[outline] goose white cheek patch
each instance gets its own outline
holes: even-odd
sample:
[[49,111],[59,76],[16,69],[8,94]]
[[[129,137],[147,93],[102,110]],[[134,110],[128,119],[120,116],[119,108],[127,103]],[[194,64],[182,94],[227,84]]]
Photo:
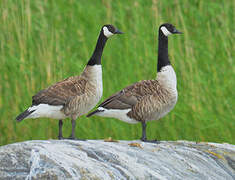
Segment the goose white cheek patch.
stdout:
[[163,26],[162,25],[161,30],[165,36],[168,36],[172,34],[173,33],[169,32],[165,26]]
[[107,27],[103,27],[103,31],[105,36],[108,38],[113,35],[113,33],[109,31]]

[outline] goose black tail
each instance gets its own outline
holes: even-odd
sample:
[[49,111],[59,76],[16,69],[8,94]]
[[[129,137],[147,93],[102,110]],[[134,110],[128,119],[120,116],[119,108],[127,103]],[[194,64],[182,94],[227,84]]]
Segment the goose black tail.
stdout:
[[96,110],[90,113],[85,117],[88,117],[93,116],[95,114],[99,112],[103,112],[105,110]]
[[20,122],[21,121],[29,115],[35,111],[36,110],[28,111],[28,109],[26,110],[20,114],[16,117],[16,121]]

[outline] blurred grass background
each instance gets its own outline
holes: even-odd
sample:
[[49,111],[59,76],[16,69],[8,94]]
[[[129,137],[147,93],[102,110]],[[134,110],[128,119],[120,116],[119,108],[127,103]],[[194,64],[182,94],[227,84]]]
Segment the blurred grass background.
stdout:
[[[179,98],[176,106],[173,111],[159,121],[148,122],[147,133],[149,139],[170,140],[178,140],[182,139],[196,141],[209,141],[235,143],[235,86],[234,82],[235,68],[234,64],[235,52],[234,40],[235,36],[235,1],[231,0],[187,1],[174,0],[164,1],[155,0],[149,1],[127,1],[123,0],[115,1],[108,0],[98,1],[76,0],[42,0],[38,1],[26,0],[19,1],[15,0],[1,0],[0,5],[0,122],[0,145],[34,139],[56,139],[58,134],[58,121],[51,119],[28,119],[16,124],[15,117],[31,104],[31,96],[50,85],[67,77],[80,74],[85,66],[93,51],[101,26],[108,23],[113,24],[126,34],[113,37],[107,42],[102,59],[104,88],[103,100],[113,93],[130,84],[145,79],[152,79],[156,77],[157,43],[158,27],[161,23],[170,22],[185,34],[169,37],[169,52],[171,61],[177,73]],[[77,120],[76,137],[91,139],[102,139],[110,136],[116,139],[139,139],[141,135],[141,124],[133,125],[114,119],[97,117],[87,118],[83,116]],[[63,132],[66,137],[70,135],[71,127],[70,120],[65,120]]]

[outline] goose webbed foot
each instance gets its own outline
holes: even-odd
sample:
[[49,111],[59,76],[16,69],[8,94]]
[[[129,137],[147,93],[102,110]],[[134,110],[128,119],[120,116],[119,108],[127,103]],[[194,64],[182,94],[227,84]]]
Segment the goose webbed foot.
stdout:
[[147,140],[147,138],[141,138],[140,140],[144,142],[152,143],[156,144],[160,144],[160,141],[156,140],[158,139],[152,140]]
[[82,141],[86,141],[86,139],[83,139],[77,138],[74,136],[70,135],[68,138],[64,138],[64,139],[75,140]]
[[61,140],[66,139],[62,136],[58,136],[58,139]]

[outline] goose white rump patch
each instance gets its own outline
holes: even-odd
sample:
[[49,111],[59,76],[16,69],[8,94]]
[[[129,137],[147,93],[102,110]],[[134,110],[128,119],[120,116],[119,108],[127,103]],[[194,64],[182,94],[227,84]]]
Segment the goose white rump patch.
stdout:
[[125,110],[117,109],[106,109],[102,107],[98,107],[98,111],[99,110],[103,111],[101,112],[96,113],[96,115],[105,117],[109,117],[116,118],[120,120],[128,123],[131,123],[134,124],[139,122],[135,120],[130,118],[130,117],[127,116],[127,113],[132,109],[123,109]]
[[25,119],[31,118],[35,118],[44,117],[55,119],[65,119],[67,116],[62,112],[61,111],[62,107],[63,108],[62,104],[61,106],[56,106],[45,104],[38,104],[40,105],[33,106],[28,108],[28,111],[36,110]]

